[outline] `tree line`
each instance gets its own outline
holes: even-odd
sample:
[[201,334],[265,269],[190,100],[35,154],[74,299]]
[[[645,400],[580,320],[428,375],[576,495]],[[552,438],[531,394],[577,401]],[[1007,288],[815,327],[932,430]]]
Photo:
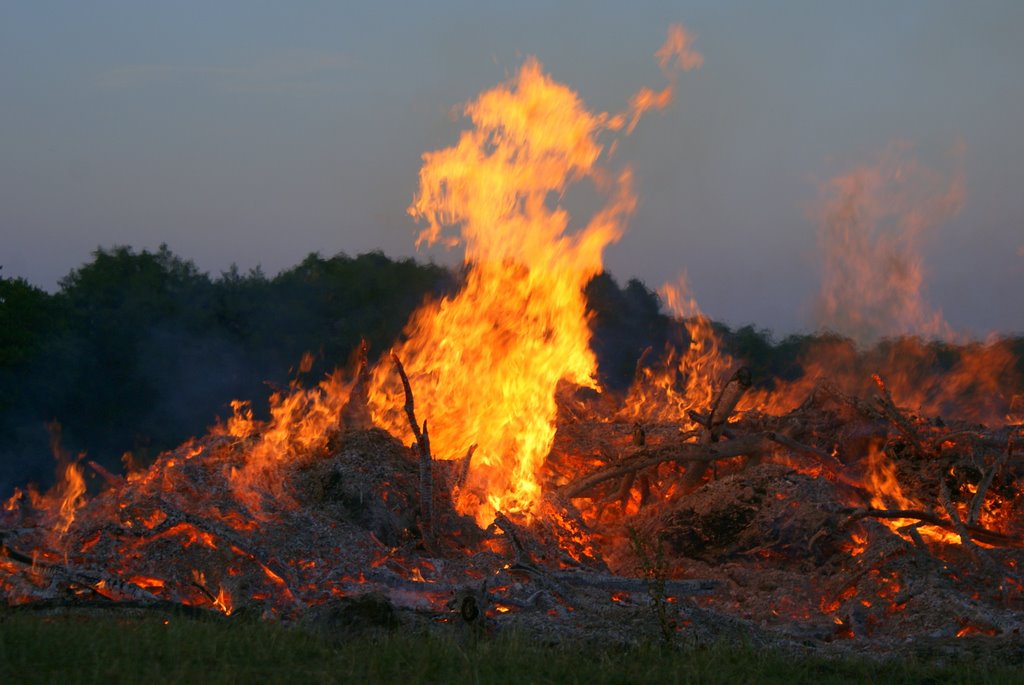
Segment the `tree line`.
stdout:
[[23,481],[47,482],[54,467],[49,444],[54,421],[59,422],[63,446],[73,454],[87,451],[89,458],[114,469],[126,450],[142,463],[205,429],[228,412],[231,398],[251,399],[258,410],[273,389],[286,386],[305,351],[316,355],[312,378],[343,364],[363,337],[378,354],[397,337],[410,313],[428,296],[437,296],[455,287],[455,276],[440,266],[386,258],[382,253],[325,258],[313,253],[296,266],[269,278],[258,268],[242,274],[235,266],[214,279],[164,246],[154,251],[117,247],[95,251],[91,261],[64,277],[53,295],[19,278],[0,278],[0,493]]
[[[20,278],[0,278],[0,494],[28,481],[45,484],[52,479],[51,443],[59,421],[61,446],[73,455],[81,453],[115,471],[124,452],[142,463],[198,434],[228,412],[231,399],[251,399],[258,414],[272,390],[287,386],[303,353],[312,352],[316,360],[308,377],[315,379],[344,363],[364,338],[368,342],[372,361],[397,339],[410,314],[425,300],[456,291],[461,275],[438,265],[391,259],[378,252],[356,256],[311,254],[297,265],[270,278],[258,268],[242,273],[235,266],[213,278],[163,245],[153,252],[122,246],[96,250],[89,262],[67,274],[52,295]],[[585,288],[602,385],[612,390],[624,390],[630,383],[643,350],[688,345],[686,327],[664,314],[657,294],[635,278],[621,287],[610,274],[602,273]],[[726,352],[750,366],[762,383],[799,376],[801,356],[821,336],[799,335],[775,343],[769,331],[748,326],[736,330],[714,324]],[[1014,341],[1019,360],[1024,358],[1024,337]],[[956,361],[953,347],[941,359]]]

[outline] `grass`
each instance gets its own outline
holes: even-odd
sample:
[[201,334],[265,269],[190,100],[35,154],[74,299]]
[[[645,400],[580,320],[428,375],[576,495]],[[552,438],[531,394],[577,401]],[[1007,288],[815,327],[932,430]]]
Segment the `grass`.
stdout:
[[293,628],[247,620],[221,620],[180,616],[135,618],[83,616],[41,616],[0,610],[0,683],[401,683],[407,685],[418,683],[587,683],[786,683],[1020,683],[1024,676],[1017,668],[977,657],[950,667],[908,659],[879,661],[861,657],[827,658],[740,647],[668,648],[658,643],[626,650],[539,645],[517,635],[475,641],[440,635],[393,634],[385,637],[330,641]]

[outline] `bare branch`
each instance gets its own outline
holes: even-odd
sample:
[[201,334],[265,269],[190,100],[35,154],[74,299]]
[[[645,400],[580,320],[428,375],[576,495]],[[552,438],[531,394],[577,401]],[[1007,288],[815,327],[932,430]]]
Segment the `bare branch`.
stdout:
[[419,453],[420,477],[420,507],[422,519],[421,523],[425,540],[430,545],[433,541],[433,484],[432,461],[426,420],[421,430],[417,421],[414,408],[414,399],[410,381],[398,356],[392,351],[391,356],[402,381],[405,394],[405,410],[412,430],[416,439]]

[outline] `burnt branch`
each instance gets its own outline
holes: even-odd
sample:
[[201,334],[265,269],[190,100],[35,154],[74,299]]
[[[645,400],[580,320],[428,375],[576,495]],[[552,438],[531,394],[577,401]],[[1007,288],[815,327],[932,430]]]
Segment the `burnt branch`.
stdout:
[[985,473],[972,500],[969,512],[967,523],[971,525],[977,524],[981,508],[988,490],[992,483],[994,478],[1003,467],[1007,460],[1009,459],[1012,448],[1008,443],[1006,450],[1000,454],[996,461]]
[[944,472],[940,478],[940,500],[943,507],[953,525],[953,529],[959,536],[961,540],[961,544],[973,554],[977,555],[977,548],[973,541],[971,534],[962,520],[956,508],[951,499],[951,493],[948,480]]
[[73,564],[49,564],[30,557],[6,545],[0,545],[0,556],[16,567],[22,567],[23,571],[30,575],[37,575],[49,580],[49,588],[33,588],[28,594],[45,598],[54,598],[56,588],[70,589],[76,586],[87,589],[96,595],[109,600],[114,599],[113,595],[121,602],[124,598],[146,604],[159,602],[159,598],[131,582],[105,571]]
[[116,489],[124,485],[126,481],[123,476],[113,473],[94,460],[88,460],[86,463],[95,473],[102,477],[109,487]]
[[495,512],[494,521],[489,529],[489,531],[496,527],[500,528],[508,539],[515,553],[517,564],[532,564],[531,558],[521,541],[517,526],[508,519],[508,517],[501,512]]
[[842,474],[843,466],[837,459],[830,454],[813,446],[807,445],[791,438],[782,433],[774,431],[770,431],[763,434],[766,439],[776,443],[793,451],[815,459],[832,475]]
[[[715,398],[712,404],[701,440],[702,444],[714,444],[718,442],[724,430],[729,419],[742,396],[751,385],[751,374],[749,368],[741,367],[729,379]],[[684,478],[684,485],[687,490],[694,488],[699,484],[711,462],[707,461],[697,461],[688,465]]]
[[924,458],[933,456],[932,452],[926,448],[911,423],[896,406],[883,380],[877,373],[872,376],[881,393],[876,399],[883,413],[912,446],[919,457]]
[[[888,510],[872,508],[863,508],[849,511],[847,519],[841,528],[854,521],[864,518],[891,519],[914,519],[929,525],[935,526],[951,532],[957,532],[956,527],[952,522],[939,516],[933,512],[913,509],[902,509]],[[1020,548],[1024,547],[1024,540],[1019,537],[1008,535],[980,527],[964,524],[965,528],[974,539],[982,543],[1000,547],[1007,547]]]
[[871,421],[877,421],[886,420],[886,416],[875,407],[859,398],[845,393],[832,381],[821,381],[814,388],[802,405],[797,409],[797,413],[805,411],[811,407],[822,404],[825,398],[830,398],[839,404],[847,406],[865,418]]
[[477,448],[477,444],[473,443],[468,449],[466,454],[460,462],[457,476],[453,485],[459,488],[464,487],[467,481],[472,458]]
[[752,383],[752,376],[750,370],[746,367],[741,367],[732,376],[715,399],[708,420],[707,427],[709,432],[708,439],[710,443],[717,443],[729,419],[746,390],[750,388]]
[[[697,443],[677,443],[640,449],[616,464],[591,473],[562,487],[559,492],[562,497],[574,498],[605,482],[658,464],[672,462],[687,465],[694,463],[704,465],[720,460],[770,451],[777,443],[790,447],[800,444],[772,432],[764,432],[741,437],[712,445]],[[835,465],[835,460],[813,448],[801,446],[800,452],[821,460],[826,467],[831,469]]]
[[433,486],[432,459],[426,420],[421,431],[415,414],[413,393],[409,379],[397,354],[392,351],[391,356],[402,381],[406,401],[404,406],[409,422],[417,443],[419,455],[420,505],[422,520],[423,535],[428,544],[432,543],[433,537]]

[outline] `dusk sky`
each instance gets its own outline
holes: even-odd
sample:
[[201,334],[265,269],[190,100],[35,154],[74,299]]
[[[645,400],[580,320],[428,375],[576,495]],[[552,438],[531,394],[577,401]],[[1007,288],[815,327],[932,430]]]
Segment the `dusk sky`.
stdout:
[[640,202],[622,239],[606,251],[606,268],[622,283],[635,276],[654,288],[685,271],[704,312],[733,326],[751,323],[784,334],[808,329],[822,278],[815,212],[823,183],[873,161],[895,142],[926,165],[964,175],[963,208],[920,236],[927,299],[959,331],[1024,331],[1024,2],[815,2],[454,2],[406,3],[280,2],[143,2],[9,0],[0,4],[0,272],[51,290],[98,247],[156,248],[161,242],[214,276],[234,263],[244,270],[260,265],[269,276],[296,264],[310,252],[355,254],[380,249],[390,256],[457,263],[462,253],[413,249],[418,227],[407,214],[423,153],[451,145],[466,124],[457,107],[513,75],[528,54],[537,57],[552,77],[576,90],[592,110],[621,112],[636,89],[666,84],[654,58],[670,24],[681,21],[696,37],[704,66],[679,76],[675,100],[666,110],[650,113],[616,151],[612,166],[631,165]]

